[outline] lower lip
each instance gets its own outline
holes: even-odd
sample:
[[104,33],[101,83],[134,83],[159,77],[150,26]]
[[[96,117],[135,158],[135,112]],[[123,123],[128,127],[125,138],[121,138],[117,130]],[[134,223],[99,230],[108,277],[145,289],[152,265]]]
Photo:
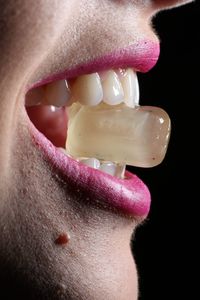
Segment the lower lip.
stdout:
[[71,187],[71,190],[81,193],[82,197],[88,200],[97,202],[105,207],[105,205],[114,210],[127,216],[137,218],[142,218],[148,215],[151,199],[149,191],[147,187],[137,176],[126,171],[125,175],[127,179],[119,179],[97,170],[78,163],[76,160],[72,159],[64,154],[59,150],[42,134],[35,128],[33,124],[29,121],[30,132],[32,137],[33,142],[42,152],[53,167],[54,171],[61,176],[64,181]]
[[[30,131],[34,142],[44,154],[47,160],[50,162],[54,169],[63,179],[76,193],[80,192],[83,198],[100,203],[105,207],[105,205],[120,213],[136,218],[144,218],[149,212],[151,199],[149,191],[145,184],[135,175],[128,172],[125,173],[126,179],[119,179],[97,170],[88,167],[79,163],[75,160],[68,157],[60,151],[34,127],[30,121]],[[93,72],[97,70],[100,71],[108,68],[129,66],[139,70],[145,72],[152,68],[155,64],[159,55],[159,44],[151,41],[141,41],[136,45],[130,46],[124,49],[120,49],[97,60],[76,68],[70,71],[66,71],[60,74],[48,77],[44,80],[34,84],[34,87],[42,85],[49,82],[65,78],[72,78],[79,75]]]

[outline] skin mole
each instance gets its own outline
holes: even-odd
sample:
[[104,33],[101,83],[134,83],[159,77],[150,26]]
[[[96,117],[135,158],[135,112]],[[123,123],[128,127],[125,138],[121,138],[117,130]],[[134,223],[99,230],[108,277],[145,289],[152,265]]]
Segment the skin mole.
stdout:
[[54,243],[57,245],[65,245],[69,243],[70,237],[68,233],[60,233],[56,239],[55,239]]
[[[29,118],[25,106],[26,93],[39,82],[44,82],[48,78],[53,78],[53,83],[78,77],[87,73],[100,73],[102,69],[106,71],[131,68],[135,71],[140,67],[146,71],[157,61],[159,46],[159,39],[151,25],[152,17],[161,10],[191,1],[191,0],[73,0],[0,0],[0,178],[0,299],[25,300],[138,300],[138,273],[130,245],[137,220],[140,224],[147,217],[150,198],[148,190],[138,177],[127,172],[126,181],[110,177],[81,166],[72,159],[66,158],[56,149],[58,140],[63,141],[63,120],[66,115],[58,103],[59,97],[55,96],[55,105],[36,105],[32,107],[41,130],[38,131]],[[52,135],[56,140],[56,146],[49,142]],[[132,212],[131,216],[122,212],[122,208]],[[143,205],[138,205],[145,198],[146,210]],[[152,153],[149,158],[153,162],[156,156]],[[63,97],[60,88],[56,92]],[[109,83],[109,92],[114,85]],[[47,131],[50,137],[44,137]],[[64,136],[66,140],[66,126]],[[135,67],[131,66],[134,60]]]

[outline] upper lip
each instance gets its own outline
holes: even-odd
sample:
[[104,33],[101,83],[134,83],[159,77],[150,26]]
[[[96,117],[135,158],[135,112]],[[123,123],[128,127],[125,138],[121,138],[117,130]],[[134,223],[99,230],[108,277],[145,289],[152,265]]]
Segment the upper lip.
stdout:
[[[135,175],[126,172],[126,176],[130,178],[125,180],[121,180],[83,165],[81,167],[77,162],[72,159],[67,157],[59,151],[46,139],[31,127],[31,134],[35,142],[46,155],[55,168],[58,170],[62,177],[70,186],[74,187],[74,191],[81,190],[83,194],[82,198],[94,199],[97,203],[101,202],[115,208],[119,211],[134,217],[142,218],[148,214],[151,200],[149,191],[145,184]],[[142,72],[148,72],[156,63],[159,56],[159,43],[146,40],[136,43],[138,44],[131,45],[123,49],[119,49],[102,57],[65,71],[48,76],[44,79],[39,81],[32,85],[32,88],[46,84],[46,83],[58,80],[73,78],[88,73],[99,72],[106,69],[111,69],[131,67],[136,70]]]
[[141,40],[124,48],[120,48],[110,53],[105,54],[104,56],[98,57],[88,62],[78,65],[66,70],[58,72],[54,74],[48,75],[43,79],[36,82],[27,88],[27,90],[58,80],[69,79],[77,77],[81,75],[86,74],[103,71],[109,69],[128,68],[132,68],[136,71],[141,72],[147,72],[153,68],[157,62],[159,57],[160,51],[160,45],[158,41],[154,41],[146,39],[145,40]]

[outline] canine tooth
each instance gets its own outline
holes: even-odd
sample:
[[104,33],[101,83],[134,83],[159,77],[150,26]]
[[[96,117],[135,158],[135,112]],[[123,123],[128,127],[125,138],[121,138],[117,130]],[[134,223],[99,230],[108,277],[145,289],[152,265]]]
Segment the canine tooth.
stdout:
[[99,169],[100,167],[100,161],[98,159],[94,158],[87,158],[83,159],[80,159],[79,161],[84,164],[95,169]]
[[33,106],[41,104],[41,102],[42,102],[44,98],[45,92],[43,87],[39,87],[37,88],[32,89],[26,94],[26,98],[25,105],[28,107]]
[[71,155],[77,157],[95,157],[100,160],[111,161],[141,167],[152,167],[159,164],[164,158],[169,140],[170,132],[170,119],[165,111],[156,107],[144,107],[130,108],[123,104],[115,107],[107,105],[102,103],[96,107],[88,107],[79,105],[78,109],[72,108],[72,118],[69,108],[69,122],[66,146]]
[[45,101],[44,99],[45,104],[49,105],[53,105],[59,107],[66,106],[69,101],[70,97],[70,93],[67,82],[66,80],[61,80],[54,82],[50,83],[45,86]]
[[121,84],[117,74],[112,70],[105,72],[102,79],[103,93],[103,99],[104,103],[111,105],[115,105],[120,104],[123,100],[124,96],[124,92]]
[[124,91],[124,103],[128,106],[133,108],[139,104],[139,87],[137,75],[132,69],[127,69],[120,77],[122,86]]
[[97,72],[92,74],[84,75],[78,77],[75,82],[72,86],[72,91],[73,97],[76,101],[80,102],[83,105],[94,106],[99,104],[102,100],[103,96],[103,92],[100,78]]

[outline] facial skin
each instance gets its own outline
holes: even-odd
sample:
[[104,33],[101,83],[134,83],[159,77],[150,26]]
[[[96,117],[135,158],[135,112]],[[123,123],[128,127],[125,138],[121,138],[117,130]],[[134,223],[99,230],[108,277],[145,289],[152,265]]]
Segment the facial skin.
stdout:
[[[135,220],[128,219],[113,212],[82,201],[83,196],[77,191],[73,191],[52,169],[32,143],[27,125],[24,103],[25,91],[27,87],[50,74],[71,68],[80,63],[85,62],[122,47],[135,43],[143,37],[156,42],[157,38],[150,25],[151,17],[160,10],[192,1],[158,0],[135,1],[115,0],[40,0],[34,1],[16,0],[0,1],[0,135],[1,139],[0,146],[0,285],[1,294],[8,293],[10,299],[43,299],[74,299],[119,300],[138,299],[137,273],[129,246],[132,233],[137,225]],[[70,242],[64,246],[55,245],[54,240],[63,232],[70,235]]]

